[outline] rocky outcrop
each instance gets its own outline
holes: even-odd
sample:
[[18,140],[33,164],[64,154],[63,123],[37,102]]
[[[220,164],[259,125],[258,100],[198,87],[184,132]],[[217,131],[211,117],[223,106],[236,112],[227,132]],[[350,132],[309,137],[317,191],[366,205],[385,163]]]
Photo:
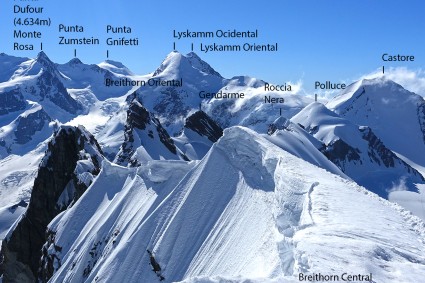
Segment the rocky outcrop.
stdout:
[[267,130],[267,134],[271,136],[272,135],[278,130],[284,130],[290,125],[290,121],[282,116],[277,119],[271,124],[269,125]]
[[322,148],[321,150],[324,155],[344,172],[346,171],[345,164],[355,160],[361,164],[360,150],[354,148],[345,142],[341,139],[338,139]]
[[[29,204],[26,213],[2,243],[1,255],[4,259],[1,268],[4,273],[4,282],[35,282],[37,277],[43,282],[47,282],[51,275],[52,268],[48,263],[46,259],[42,259],[42,248],[48,236],[46,229],[50,221],[61,212],[74,203],[84,192],[90,183],[90,179],[87,175],[95,176],[99,173],[102,159],[102,152],[95,138],[82,127],[61,126],[48,144],[48,149],[39,167],[38,174],[35,180]],[[83,162],[86,166],[78,166]]]
[[152,114],[139,102],[135,96],[132,97],[127,114],[127,119],[124,131],[124,142],[121,147],[120,151],[117,155],[115,162],[122,165],[138,166],[141,163],[135,158],[133,156],[138,147],[145,145],[146,149],[149,155],[149,150],[147,144],[161,143],[165,148],[163,149],[174,155],[178,156],[180,155],[183,159],[188,160],[189,159],[179,151],[175,145],[173,140],[157,118]]
[[67,91],[65,87],[59,79],[54,72],[44,71],[38,78],[36,83],[39,89],[39,95],[42,100],[47,98],[55,104],[66,111],[72,114],[76,114],[82,107],[77,101],[73,99]]
[[223,134],[223,129],[203,111],[198,111],[186,118],[184,127],[193,131],[197,133],[201,136],[205,136],[212,142],[216,142]]

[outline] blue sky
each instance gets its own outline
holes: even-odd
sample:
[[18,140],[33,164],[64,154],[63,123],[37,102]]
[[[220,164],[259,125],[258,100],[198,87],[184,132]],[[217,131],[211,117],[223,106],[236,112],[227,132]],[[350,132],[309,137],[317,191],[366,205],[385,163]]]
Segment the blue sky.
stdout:
[[[100,46],[77,46],[78,57],[85,63],[98,63],[106,59],[106,50],[110,49],[110,59],[122,62],[136,73],[143,74],[153,71],[173,48],[173,30],[214,31],[218,29],[259,30],[261,38],[248,41],[262,43],[279,43],[279,52],[234,52],[204,53],[197,51],[198,55],[210,64],[225,77],[237,75],[250,75],[276,84],[302,80],[306,89],[312,89],[316,80],[322,81],[329,80],[336,82],[353,79],[382,67],[381,54],[386,53],[415,55],[416,60],[412,63],[399,63],[385,64],[388,68],[402,66],[412,69],[423,68],[425,61],[425,2],[420,0],[395,1],[353,0],[348,1],[326,0],[314,0],[230,1],[219,0],[211,1],[181,1],[83,0],[66,1],[38,0],[33,5],[44,7],[45,12],[42,17],[51,17],[52,27],[42,27],[44,50],[53,61],[63,63],[72,58],[74,47],[58,45],[58,27],[60,23],[68,25],[83,25],[86,31],[85,36],[93,35],[100,38],[102,42],[107,38],[106,25],[129,26],[133,28],[133,36],[140,38],[140,47],[118,47],[108,48],[104,43]],[[0,44],[0,51],[11,55],[34,57],[39,50],[28,52],[13,52],[13,18],[18,15],[13,14],[13,6],[17,1],[2,1],[0,9],[0,30],[2,37]],[[177,50],[183,53],[189,52],[191,40],[177,41]],[[238,39],[225,41],[215,38],[216,43],[227,44],[242,43],[248,40]],[[199,44],[200,40],[194,40],[195,45]]]

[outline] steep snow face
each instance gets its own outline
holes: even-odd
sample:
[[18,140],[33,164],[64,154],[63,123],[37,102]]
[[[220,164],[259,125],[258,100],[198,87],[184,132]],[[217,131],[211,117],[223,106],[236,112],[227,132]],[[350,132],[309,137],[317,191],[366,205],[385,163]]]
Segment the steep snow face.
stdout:
[[359,81],[350,86],[342,93],[326,104],[329,109],[333,110],[341,116],[359,125],[369,126],[378,137],[393,151],[411,160],[418,165],[425,166],[425,113],[425,102],[422,97],[405,89],[391,80],[382,77],[374,79]]
[[146,85],[138,90],[139,99],[146,108],[160,119],[164,126],[173,136],[179,132],[183,127],[185,119],[189,113],[195,109],[199,109],[202,100],[199,96],[199,92],[202,91],[215,93],[224,85],[225,79],[209,65],[203,61],[194,53],[183,55],[175,51],[170,53],[150,78],[152,82],[175,80],[178,81],[182,80],[183,84],[181,87],[169,86],[152,86]]
[[[244,93],[244,98],[238,99],[214,98],[203,103],[202,108],[208,115],[216,119],[219,124],[224,128],[237,125],[248,127],[262,133],[266,133],[268,126],[278,117],[280,112],[285,118],[290,118],[301,110],[305,106],[313,100],[303,96],[292,93],[276,92],[265,91],[264,87],[265,83],[264,81],[245,76],[238,77],[234,77],[228,81],[224,87],[219,90],[223,93]],[[270,97],[278,99],[284,99],[284,103],[265,103],[265,97]]]
[[374,133],[370,128],[356,125],[326,108],[322,103],[312,103],[291,119],[292,121],[299,124],[307,131],[319,140],[323,142],[325,146],[320,150],[345,173],[358,183],[363,186],[387,199],[389,191],[395,190],[395,184],[402,180],[405,184],[404,190],[417,191],[416,183],[424,183],[424,180],[420,173],[395,155]]
[[54,260],[55,272],[50,282],[159,282],[161,278],[166,282],[214,282],[220,278],[232,279],[255,278],[252,282],[292,282],[299,274],[332,273],[372,274],[375,282],[389,282],[400,279],[414,282],[422,279],[425,260],[425,224],[399,207],[384,200],[352,182],[330,173],[298,158],[274,145],[251,130],[240,127],[225,129],[224,135],[212,148],[200,163],[186,163],[182,161],[151,161],[137,168],[124,168],[105,162],[99,176],[75,205],[54,219],[48,228],[55,236],[48,252]]

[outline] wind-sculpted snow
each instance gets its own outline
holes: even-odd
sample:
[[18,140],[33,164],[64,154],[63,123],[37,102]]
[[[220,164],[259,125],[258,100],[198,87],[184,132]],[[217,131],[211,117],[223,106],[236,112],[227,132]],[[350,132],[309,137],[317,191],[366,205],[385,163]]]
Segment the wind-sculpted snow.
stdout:
[[[19,58],[0,54],[0,74],[0,197],[0,235],[7,235],[2,253],[6,255],[0,269],[6,281],[12,278],[38,278],[40,282],[183,282],[187,283],[236,282],[300,282],[303,275],[337,276],[340,283],[344,273],[373,277],[371,282],[421,282],[425,275],[425,225],[421,220],[397,205],[381,198],[355,183],[384,181],[392,185],[390,199],[398,201],[422,217],[423,201],[418,193],[397,191],[413,184],[422,192],[425,185],[417,184],[425,170],[422,163],[425,122],[424,99],[383,78],[354,83],[326,105],[334,112],[304,96],[291,92],[264,91],[266,82],[247,76],[236,76],[227,80],[194,53],[184,55],[172,51],[156,71],[144,76],[135,75],[119,62],[106,61],[96,65],[84,64],[77,57],[65,64],[55,64],[42,52],[35,59]],[[111,87],[104,84],[105,79],[183,81],[183,86],[145,85],[141,87]],[[210,98],[219,91],[245,93],[242,99]],[[45,140],[58,124],[61,139]],[[283,104],[265,103],[265,95],[285,100]],[[124,167],[114,164],[120,158],[135,167]],[[200,91],[211,93],[209,98],[200,97]]]
[[[382,199],[352,182],[319,168],[288,153],[249,129],[236,126],[225,130],[223,136],[200,162],[168,161],[152,161],[135,168],[123,168],[105,161],[101,173],[75,205],[57,217],[48,227],[55,236],[54,244],[59,249],[51,249],[59,261],[51,282],[158,282],[163,278],[163,282],[219,282],[223,279],[229,282],[296,282],[298,275],[316,273],[340,275],[345,272],[352,274],[373,274],[374,282],[394,282],[399,279],[419,280],[424,276],[425,227],[423,222],[398,206]],[[153,272],[152,257],[155,265]]]

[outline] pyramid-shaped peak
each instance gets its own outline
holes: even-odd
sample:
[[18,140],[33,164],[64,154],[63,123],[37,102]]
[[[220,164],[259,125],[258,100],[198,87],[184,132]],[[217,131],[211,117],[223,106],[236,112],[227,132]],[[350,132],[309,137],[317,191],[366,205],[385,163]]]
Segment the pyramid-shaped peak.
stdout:
[[56,65],[50,59],[42,50],[41,52],[39,52],[35,60],[35,62],[41,65],[45,71],[51,72],[52,73],[57,72]]
[[81,60],[78,58],[74,58],[72,59],[66,64],[71,65],[76,65],[83,64]]
[[41,63],[42,62],[47,62],[52,63],[52,62],[48,56],[42,51],[40,51],[37,56],[36,59],[37,61]]
[[174,74],[182,72],[190,72],[191,70],[195,70],[204,74],[217,76],[221,78],[221,75],[212,68],[209,64],[204,61],[195,53],[191,52],[186,55],[184,55],[177,51],[171,51],[167,56],[159,68],[155,71],[153,75],[156,76],[161,74],[165,75],[166,74]]

